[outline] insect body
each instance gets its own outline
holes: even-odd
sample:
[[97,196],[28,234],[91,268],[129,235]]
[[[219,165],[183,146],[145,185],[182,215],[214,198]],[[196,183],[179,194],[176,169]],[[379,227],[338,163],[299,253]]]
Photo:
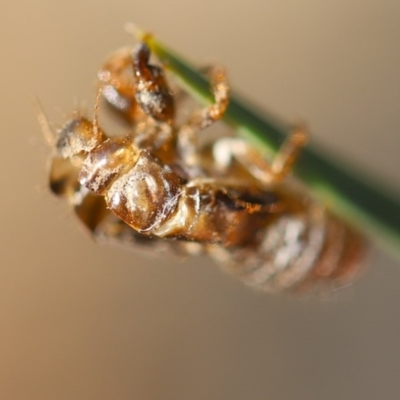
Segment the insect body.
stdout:
[[[299,151],[306,141],[306,136],[302,129],[295,130],[272,163],[268,164],[260,154],[238,138],[228,136],[213,139],[203,144],[199,142],[201,132],[223,116],[229,102],[229,89],[223,69],[215,69],[212,74],[212,87],[215,103],[194,113],[184,122],[178,124],[176,97],[169,88],[162,68],[149,63],[150,52],[145,44],[140,44],[132,54],[130,49],[123,49],[110,56],[99,73],[100,92],[108,105],[116,112],[120,121],[128,121],[130,128],[128,133],[120,137],[109,137],[100,129],[98,121],[98,96],[93,122],[77,114],[60,129],[54,139],[56,154],[52,162],[50,185],[55,194],[69,198],[78,216],[98,240],[113,240],[130,244],[150,246],[161,249],[172,249],[191,254],[206,252],[221,263],[223,267],[247,283],[260,289],[272,291],[301,290],[322,282],[328,286],[342,284],[352,278],[357,269],[364,241],[355,231],[316,203],[301,190],[286,179]],[[51,129],[42,113],[39,118],[46,133]]]

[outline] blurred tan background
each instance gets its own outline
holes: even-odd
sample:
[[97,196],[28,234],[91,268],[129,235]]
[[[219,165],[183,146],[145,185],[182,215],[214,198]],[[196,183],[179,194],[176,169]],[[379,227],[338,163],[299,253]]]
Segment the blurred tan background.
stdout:
[[65,203],[53,198],[47,190],[46,162],[49,150],[45,145],[30,102],[31,95],[38,95],[53,120],[61,123],[77,99],[92,102],[96,71],[103,58],[114,49],[133,42],[123,31],[123,24],[130,20],[154,32],[176,50],[198,63],[217,61],[227,66],[233,87],[261,107],[289,121],[304,117],[313,129],[313,140],[326,146],[368,171],[400,194],[399,160],[400,152],[400,2],[393,0],[293,0],[199,1],[71,0],[63,2],[3,0],[0,30],[1,133],[0,140],[1,221],[0,282],[0,400],[64,400],[275,399],[397,399],[400,395],[400,264],[379,250],[373,250],[368,274],[352,288],[332,296],[333,301],[303,301],[257,294],[224,274],[207,258],[183,261],[150,259],[119,247],[95,245],[81,229]]

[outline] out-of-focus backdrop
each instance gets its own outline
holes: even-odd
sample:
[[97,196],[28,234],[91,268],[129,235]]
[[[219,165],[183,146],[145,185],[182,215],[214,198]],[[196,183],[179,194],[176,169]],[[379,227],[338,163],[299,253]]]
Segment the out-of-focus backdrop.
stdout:
[[313,139],[368,172],[400,194],[400,2],[393,0],[190,1],[151,1],[119,0],[19,1],[3,0],[0,30],[0,116],[1,247],[0,254],[0,398],[7,400],[58,400],[275,399],[397,399],[400,391],[400,263],[378,249],[372,250],[369,272],[352,287],[332,295],[331,301],[313,300],[303,301],[256,293],[224,274],[207,258],[185,260],[148,258],[123,248],[95,245],[77,224],[66,204],[52,197],[47,189],[46,163],[49,150],[44,143],[30,99],[38,95],[53,120],[61,123],[78,101],[93,104],[96,71],[106,54],[133,41],[123,30],[123,24],[131,20],[152,31],[187,58],[199,63],[218,62],[227,66],[232,86],[259,106],[288,121],[304,118],[312,128]]

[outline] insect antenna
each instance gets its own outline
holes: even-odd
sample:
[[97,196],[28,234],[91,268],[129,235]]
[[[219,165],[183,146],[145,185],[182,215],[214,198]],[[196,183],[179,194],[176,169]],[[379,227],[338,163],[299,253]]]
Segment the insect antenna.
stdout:
[[48,144],[53,147],[55,145],[56,141],[56,135],[46,115],[42,106],[37,97],[33,97],[32,99],[32,103],[36,111],[37,117],[43,133],[45,139]]
[[99,124],[99,112],[102,94],[103,92],[103,86],[101,86],[98,91],[96,96],[94,108],[93,113],[93,133],[96,139],[100,140],[102,136],[101,129],[100,131]]

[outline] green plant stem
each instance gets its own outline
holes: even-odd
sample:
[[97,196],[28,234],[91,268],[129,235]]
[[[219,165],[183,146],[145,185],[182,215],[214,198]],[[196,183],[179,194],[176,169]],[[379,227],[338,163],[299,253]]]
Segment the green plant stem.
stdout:
[[[390,193],[364,174],[351,170],[337,156],[330,156],[315,144],[309,144],[302,152],[294,167],[294,173],[312,192],[316,198],[326,205],[337,214],[354,225],[360,230],[373,238],[400,258],[400,201],[395,195]],[[290,127],[277,121],[265,114],[255,111],[236,95],[232,95],[229,107],[224,118],[235,129],[237,133],[264,150],[269,157],[273,156],[286,138],[290,131]],[[206,78],[202,75],[192,66],[151,35],[139,35],[157,56],[179,79],[184,87],[203,103],[211,103],[210,85]]]

